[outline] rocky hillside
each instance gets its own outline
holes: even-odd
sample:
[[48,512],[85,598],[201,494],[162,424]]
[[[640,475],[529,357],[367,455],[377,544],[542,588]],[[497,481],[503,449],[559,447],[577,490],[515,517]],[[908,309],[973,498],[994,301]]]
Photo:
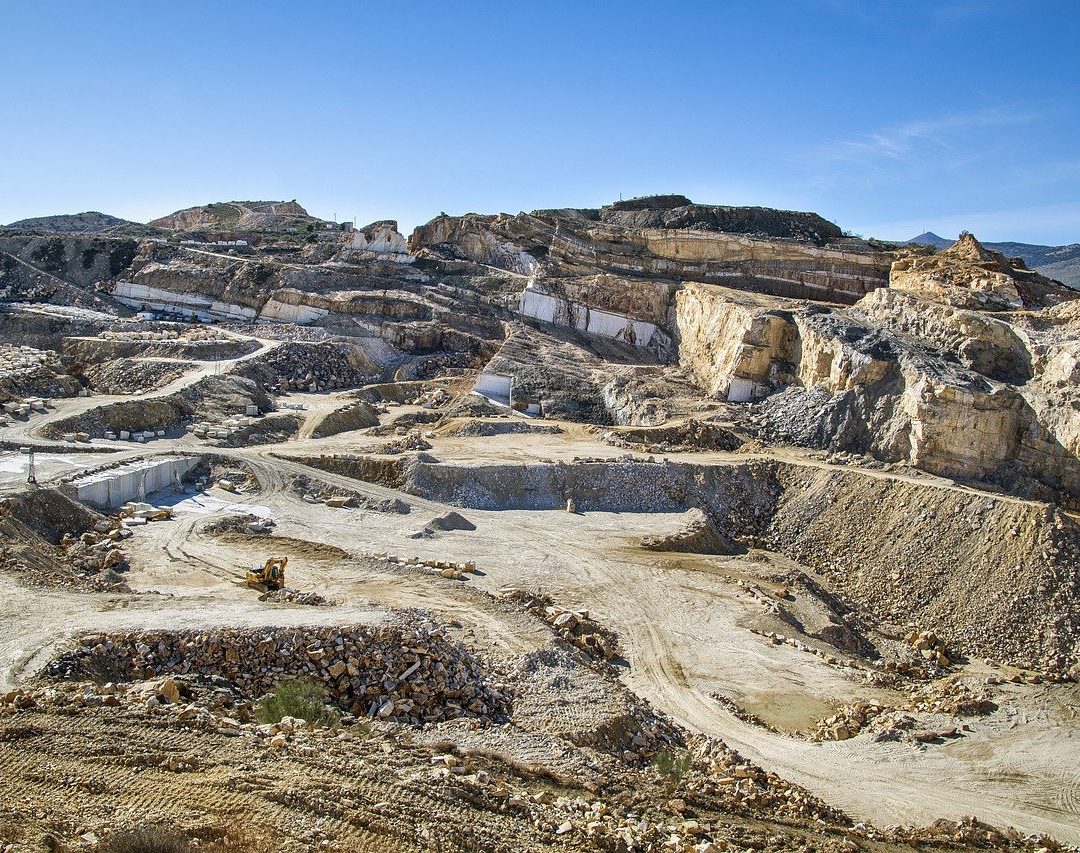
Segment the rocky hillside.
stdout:
[[[482,369],[514,377],[517,399],[565,418],[601,424],[656,426],[685,417],[702,405],[721,408],[736,426],[764,440],[867,455],[882,463],[910,465],[942,476],[995,483],[1013,493],[1080,502],[1080,422],[1073,406],[1080,351],[1074,293],[968,235],[947,249],[894,248],[849,237],[817,214],[696,204],[679,195],[617,202],[599,209],[557,209],[514,214],[440,216],[417,228],[407,241],[388,220],[359,229],[352,239],[313,243],[301,239],[212,251],[173,243],[78,236],[14,235],[0,238],[0,286],[7,301],[79,305],[112,312],[148,311],[174,318],[250,323],[355,343],[364,353],[364,376],[422,380],[448,370]],[[240,202],[191,209],[167,218],[173,226],[281,222],[307,216],[295,202]]]
[[305,224],[310,221],[315,221],[301,205],[293,201],[238,201],[211,203],[181,210],[151,221],[149,225],[176,231],[210,230],[223,231],[238,231],[279,228]]
[[1,227],[5,229],[23,231],[40,231],[53,233],[82,234],[100,233],[120,227],[135,224],[130,221],[95,211],[91,211],[75,214],[66,214],[23,219]]
[[[1010,258],[1020,258],[1026,266],[1062,283],[1074,289],[1080,290],[1080,243],[1056,246],[1010,242],[986,243],[986,247],[1000,252]],[[931,232],[925,232],[908,241],[909,244],[930,245],[938,249],[948,248],[952,242]]]

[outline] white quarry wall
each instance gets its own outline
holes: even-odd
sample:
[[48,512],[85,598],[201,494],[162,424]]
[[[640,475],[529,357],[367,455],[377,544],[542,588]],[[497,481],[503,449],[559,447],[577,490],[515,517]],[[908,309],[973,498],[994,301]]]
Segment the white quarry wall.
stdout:
[[381,260],[386,260],[398,263],[411,264],[417,259],[409,253],[406,237],[388,225],[378,225],[354,231],[349,248],[353,251],[369,255]]
[[198,293],[179,293],[132,282],[117,281],[111,293],[118,301],[133,308],[176,313],[201,320],[233,320],[248,321],[254,319],[257,313],[255,309],[223,302]]
[[77,500],[102,509],[115,509],[130,501],[141,501],[149,494],[167,487],[198,464],[198,457],[174,457],[165,459],[143,460],[111,470],[96,472],[81,480],[73,480],[66,488]]
[[[527,287],[523,292],[520,299],[519,312],[526,316],[550,323],[556,323],[555,317],[561,312],[559,310],[563,301],[531,287]],[[564,320],[563,324],[569,324]]]
[[264,320],[303,324],[308,324],[328,315],[329,311],[325,309],[303,304],[293,304],[280,301],[272,297],[265,304],[259,314],[259,318]]
[[509,403],[512,391],[512,377],[504,375],[491,373],[484,373],[478,377],[474,386],[474,391],[483,396],[507,401]]
[[640,347],[648,346],[657,330],[654,324],[616,313],[592,308],[586,305],[550,295],[531,284],[522,292],[519,302],[519,311],[522,315],[553,324],[569,326],[588,333],[633,343]]

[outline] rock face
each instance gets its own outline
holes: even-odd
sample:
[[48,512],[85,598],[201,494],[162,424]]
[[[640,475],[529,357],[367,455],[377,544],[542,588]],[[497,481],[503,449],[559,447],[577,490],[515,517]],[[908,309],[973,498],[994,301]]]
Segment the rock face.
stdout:
[[960,309],[934,302],[929,302],[903,290],[889,288],[873,291],[856,304],[854,314],[870,323],[919,340],[952,357],[964,366],[993,379],[1020,385],[1032,378],[1031,341],[1024,332],[1005,321],[977,311]]
[[561,278],[605,274],[616,276],[707,281],[778,295],[828,299],[850,303],[876,287],[885,286],[892,257],[857,239],[842,237],[839,228],[816,215],[767,209],[694,205],[682,197],[666,196],[617,203],[599,210],[577,209],[535,211],[531,214],[451,217],[443,215],[413,232],[409,249],[421,257],[468,260],[525,275]]
[[357,252],[361,258],[369,258],[374,259],[383,258],[404,263],[411,263],[416,259],[409,254],[407,240],[398,230],[397,221],[385,220],[373,223],[354,231],[348,251]]
[[[1049,495],[1053,489],[1077,497],[1077,425],[1071,407],[1060,402],[1071,398],[1077,357],[1069,292],[1038,275],[1011,267],[999,253],[987,251],[970,235],[940,254],[898,260],[893,267],[893,285],[870,292],[849,309],[796,302],[782,303],[730,289],[687,282],[676,294],[675,322],[680,361],[695,383],[710,395],[733,402],[760,401],[756,417],[769,438],[808,446],[867,453],[887,462],[902,462],[936,474],[964,479],[992,480],[1020,493]],[[1010,310],[1027,305],[1059,306],[1022,314]]]
[[778,383],[793,379],[791,371],[796,354],[796,330],[790,313],[777,310],[741,294],[713,286],[689,283],[677,293],[676,321],[679,333],[679,361],[699,386],[710,395],[734,402],[745,402],[766,396]]

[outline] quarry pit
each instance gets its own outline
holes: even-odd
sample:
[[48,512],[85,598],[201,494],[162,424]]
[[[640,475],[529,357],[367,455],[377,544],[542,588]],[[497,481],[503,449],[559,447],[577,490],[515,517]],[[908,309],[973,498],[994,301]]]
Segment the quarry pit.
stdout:
[[[258,302],[201,250],[157,247],[131,277],[154,283],[154,312],[183,304],[193,282],[217,281],[199,300],[243,299],[217,324],[12,310],[3,322],[56,358],[17,352],[21,396],[0,430],[0,615],[0,780],[27,794],[15,819],[54,837],[103,833],[116,824],[101,792],[114,791],[123,808],[152,796],[155,819],[213,837],[238,811],[221,797],[254,771],[267,792],[251,808],[252,831],[276,832],[282,849],[726,849],[1028,846],[1080,845],[1078,636],[1080,547],[1070,425],[1047,408],[1048,370],[1066,371],[1064,349],[1039,348],[1035,366],[1003,352],[1011,338],[990,316],[963,354],[980,368],[928,361],[899,333],[854,328],[881,305],[889,258],[875,249],[785,242],[763,259],[764,238],[638,233],[617,210],[591,232],[593,254],[558,230],[544,260],[578,272],[586,254],[605,268],[594,275],[523,282],[547,219],[435,221],[393,252],[455,282],[440,291],[376,252],[348,261],[367,274],[395,278],[400,291],[379,303],[379,335],[355,318],[373,315],[366,284],[353,297],[319,282],[338,267],[280,265],[268,274],[308,289]],[[321,684],[341,726],[258,721],[257,707],[282,681],[300,676]],[[287,589],[261,594],[243,584],[246,570],[270,557],[287,557]],[[954,436],[963,417],[976,435],[1007,422],[1024,434],[1001,450]],[[610,282],[628,235],[647,257],[639,280]],[[1011,321],[1047,336],[1068,321],[1066,304]],[[726,264],[739,262],[769,286],[747,294]],[[440,299],[472,307],[434,321]],[[40,769],[54,743],[64,745],[53,772]],[[817,265],[799,284],[786,279],[798,263]],[[671,284],[672,269],[706,281]],[[455,240],[463,257],[435,257]],[[22,412],[27,389],[43,402]],[[78,820],[60,817],[69,798]]]

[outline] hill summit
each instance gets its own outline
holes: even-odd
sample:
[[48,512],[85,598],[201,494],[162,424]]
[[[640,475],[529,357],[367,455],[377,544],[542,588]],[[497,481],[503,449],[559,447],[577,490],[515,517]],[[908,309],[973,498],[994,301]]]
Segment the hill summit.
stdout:
[[304,222],[313,219],[295,199],[291,201],[241,201],[219,202],[183,209],[151,221],[149,225],[172,230],[183,231],[207,229],[212,230],[254,230]]
[[96,211],[88,211],[75,214],[65,214],[23,219],[11,223],[2,227],[6,229],[21,230],[32,230],[59,233],[99,233],[134,223],[127,220]]

